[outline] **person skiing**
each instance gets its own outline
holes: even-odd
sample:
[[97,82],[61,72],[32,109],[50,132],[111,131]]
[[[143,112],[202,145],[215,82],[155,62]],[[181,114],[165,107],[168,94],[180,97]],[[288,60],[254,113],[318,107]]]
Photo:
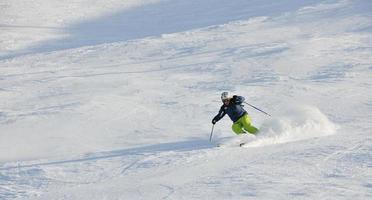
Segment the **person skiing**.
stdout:
[[245,98],[241,96],[233,95],[235,96],[230,97],[228,92],[223,92],[221,95],[221,99],[223,103],[217,115],[213,118],[212,123],[213,124],[215,124],[227,114],[233,122],[232,129],[237,135],[250,133],[252,134],[256,134],[258,133],[258,129],[252,125],[251,120],[248,114],[244,109],[242,104],[245,100]]

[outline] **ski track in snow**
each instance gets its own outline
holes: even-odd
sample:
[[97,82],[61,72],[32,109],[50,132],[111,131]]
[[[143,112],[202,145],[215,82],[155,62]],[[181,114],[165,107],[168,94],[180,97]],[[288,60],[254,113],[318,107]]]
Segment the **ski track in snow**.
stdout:
[[[213,3],[207,0],[196,6],[196,1],[121,1],[111,0],[104,6],[80,0],[66,6],[54,1],[33,15],[23,5],[18,8],[32,17],[28,21],[16,11],[17,4],[6,1],[0,4],[0,11],[6,11],[0,22],[0,28],[4,28],[0,42],[0,151],[0,199],[368,199],[372,198],[372,142],[370,136],[372,112],[371,79],[372,66],[371,3],[365,0],[313,1],[299,3],[289,0],[273,4],[269,1],[236,1],[234,5],[224,0]],[[272,119],[246,107],[255,125],[260,126],[261,132],[257,137],[248,135],[239,137],[232,134],[230,121],[224,118],[216,126],[212,144],[208,142],[211,125],[210,121],[220,108],[219,93],[226,90],[245,96],[249,102],[272,113]],[[25,3],[31,8],[39,6],[39,0]],[[44,24],[40,22],[43,15],[51,16]],[[80,7],[84,7],[84,13],[73,15]],[[243,149],[237,146],[242,140],[247,142]],[[136,26],[142,21],[145,26],[142,31]],[[165,18],[164,25],[159,24],[157,29],[151,29]],[[118,36],[126,26],[129,32]],[[69,37],[63,36],[62,30],[70,33]],[[224,144],[220,149],[214,146],[218,143]],[[140,18],[141,13],[147,13],[148,17]],[[31,23],[26,26],[16,25],[25,22]],[[106,33],[102,28],[112,26]],[[53,15],[53,6],[58,7]]]

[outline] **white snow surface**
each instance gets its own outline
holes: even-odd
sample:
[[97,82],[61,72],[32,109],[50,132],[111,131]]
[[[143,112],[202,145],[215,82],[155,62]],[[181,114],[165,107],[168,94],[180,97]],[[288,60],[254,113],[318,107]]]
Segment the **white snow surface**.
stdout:
[[[306,1],[284,0],[277,1],[261,0],[125,0],[88,0],[1,0],[0,8],[0,199],[77,199],[81,200],[126,199],[372,199],[372,0],[310,0]],[[212,126],[211,121],[221,106],[219,95],[224,91],[244,96],[248,102],[270,113],[270,117],[246,105],[245,108],[260,131],[258,135],[235,135],[231,129],[232,122],[226,117],[215,125],[212,143],[209,139]],[[239,148],[241,142],[247,143]]]

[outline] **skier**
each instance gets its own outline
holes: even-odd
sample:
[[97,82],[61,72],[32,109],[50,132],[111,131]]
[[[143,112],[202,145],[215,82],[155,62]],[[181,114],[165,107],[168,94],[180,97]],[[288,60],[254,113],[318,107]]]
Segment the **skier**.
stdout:
[[227,114],[233,122],[232,129],[237,135],[244,134],[248,132],[252,134],[256,134],[258,133],[258,129],[251,124],[251,120],[249,116],[248,115],[247,111],[244,110],[242,103],[244,102],[245,98],[241,96],[233,95],[235,96],[230,97],[228,92],[223,92],[221,95],[221,99],[223,103],[223,104],[220,109],[218,114],[213,118],[212,123],[213,124],[214,124],[224,117],[226,113]]

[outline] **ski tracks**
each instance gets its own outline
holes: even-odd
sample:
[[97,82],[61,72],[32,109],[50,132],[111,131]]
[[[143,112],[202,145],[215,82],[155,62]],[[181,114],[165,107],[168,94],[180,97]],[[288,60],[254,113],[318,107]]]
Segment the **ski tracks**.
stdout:
[[[94,153],[81,156],[77,158],[54,161],[48,160],[43,160],[14,163],[8,163],[0,167],[0,199],[7,199],[31,197],[36,197],[52,189],[62,190],[79,186],[94,184],[103,184],[117,180],[124,180],[124,182],[130,182],[132,178],[137,176],[144,177],[150,177],[154,174],[161,173],[166,174],[167,172],[184,165],[192,166],[195,160],[204,159],[208,150],[198,150],[182,151],[169,149],[162,151],[150,150],[142,151],[115,151],[99,153]],[[161,190],[162,199],[167,199],[174,193],[176,189],[170,185],[157,183],[155,187],[159,188],[159,193]],[[141,185],[141,181],[137,180],[133,180],[135,185]]]
[[123,155],[122,157],[118,156],[113,158],[107,157],[96,158],[92,157],[68,160],[51,162],[41,162],[28,164],[24,163],[14,164],[16,165],[8,164],[0,169],[0,199],[7,199],[29,197],[41,195],[49,187],[59,188],[57,186],[66,187],[72,187],[91,184],[95,184],[117,178],[125,175],[131,168],[135,166],[148,156],[146,155]]
[[[315,166],[319,174],[321,182],[320,183],[323,187],[327,187],[330,190],[334,190],[339,197],[359,197],[366,198],[371,196],[371,177],[368,175],[371,174],[372,166],[370,150],[372,148],[371,144],[371,140],[368,139],[363,141],[350,141],[351,145],[347,148],[342,147],[330,147],[327,151],[331,150],[334,152],[326,156],[317,164]],[[326,194],[320,194],[322,198],[326,198]],[[355,190],[362,185],[362,189]]]

